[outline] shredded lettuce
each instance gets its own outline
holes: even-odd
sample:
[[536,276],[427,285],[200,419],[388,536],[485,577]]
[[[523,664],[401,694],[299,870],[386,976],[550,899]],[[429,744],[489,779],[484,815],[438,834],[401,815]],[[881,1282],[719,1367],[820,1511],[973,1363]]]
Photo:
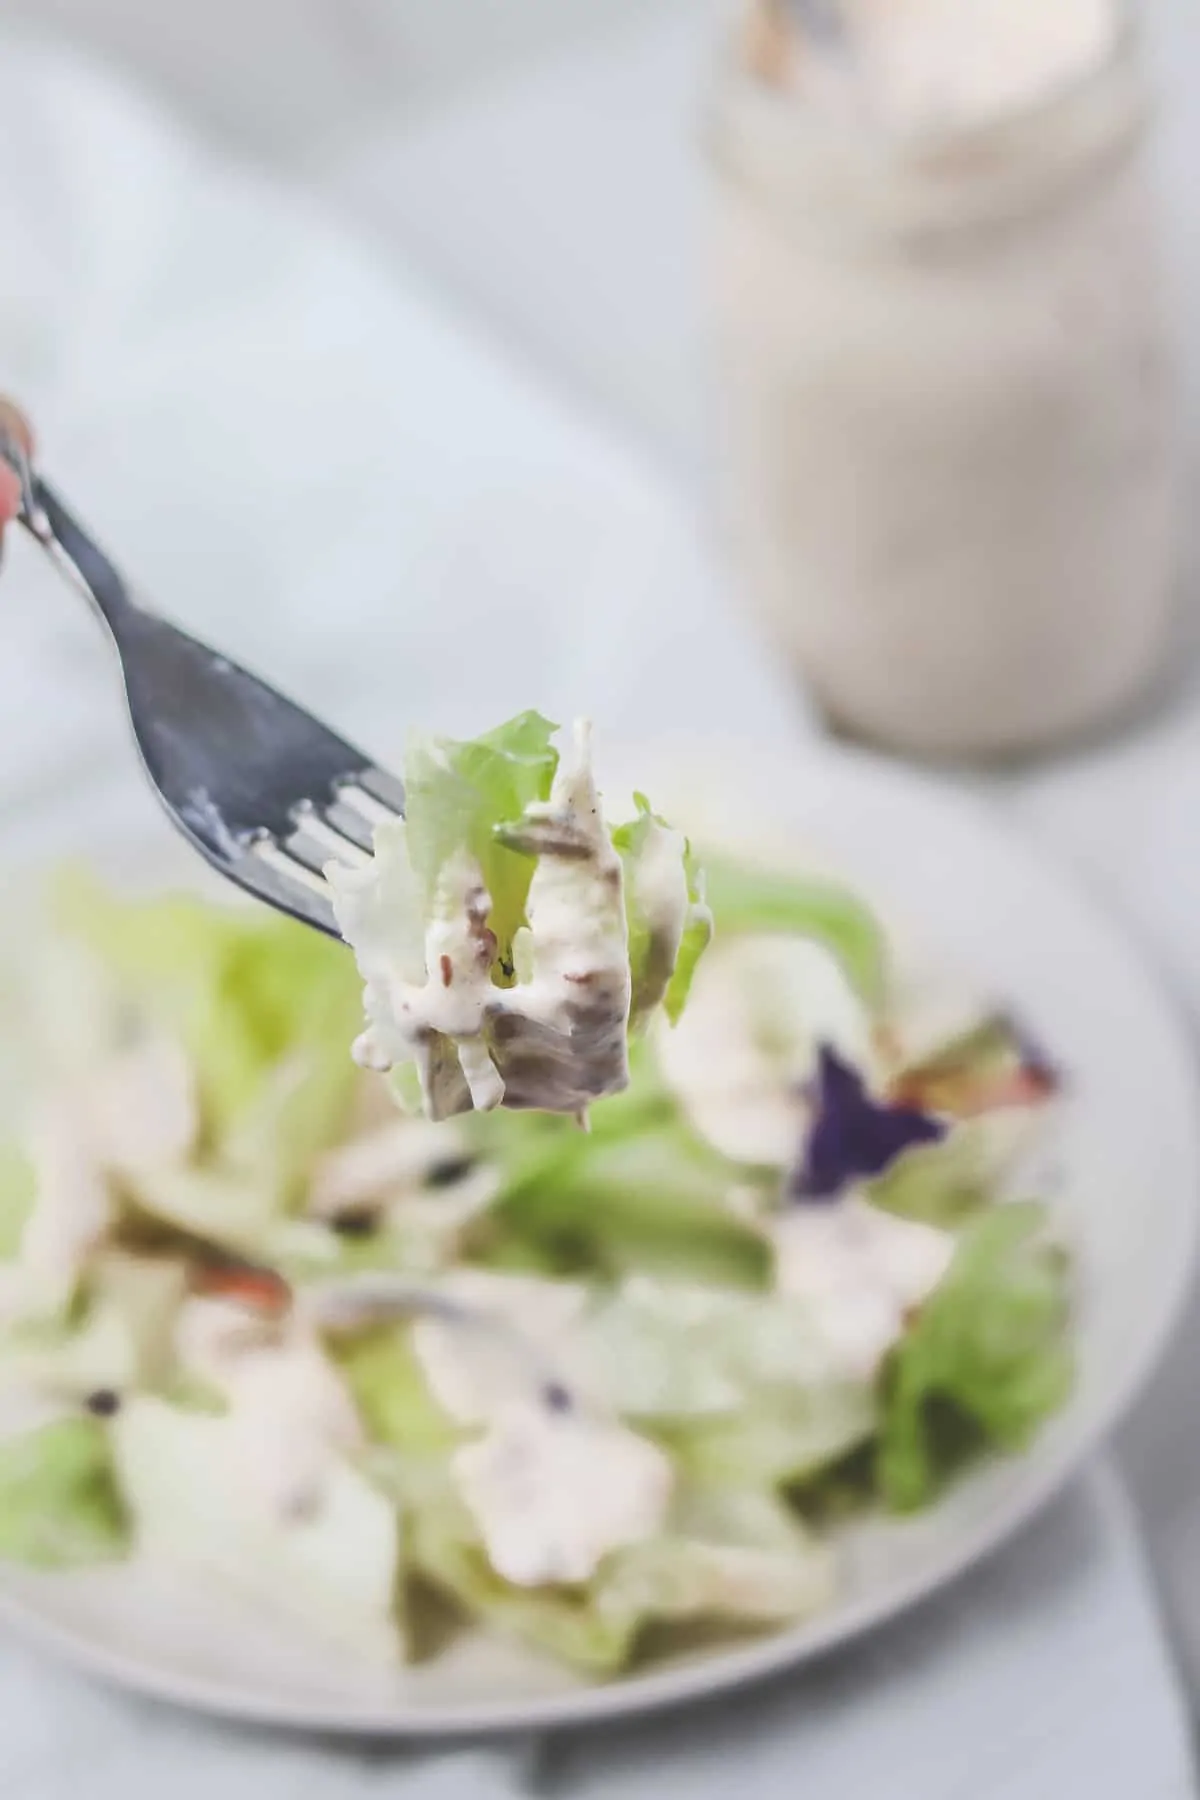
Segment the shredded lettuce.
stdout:
[[1037,1204],[1011,1202],[989,1211],[966,1229],[949,1272],[893,1354],[884,1375],[882,1420],[877,1465],[878,1487],[887,1505],[906,1512],[930,1503],[966,1448],[982,1442],[1004,1452],[1024,1449],[1037,1429],[1067,1400],[1073,1380],[1073,1360],[1069,1338],[1068,1274],[1063,1252],[1048,1235],[1046,1210]]

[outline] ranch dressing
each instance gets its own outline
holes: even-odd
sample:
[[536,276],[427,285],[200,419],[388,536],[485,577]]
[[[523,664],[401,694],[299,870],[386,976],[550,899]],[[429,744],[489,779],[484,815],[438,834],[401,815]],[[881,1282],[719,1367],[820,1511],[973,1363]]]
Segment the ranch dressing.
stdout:
[[774,32],[731,61],[713,110],[710,137],[719,172],[716,278],[727,406],[730,519],[753,604],[835,723],[898,748],[937,754],[1009,755],[1101,724],[1134,701],[1161,666],[1168,640],[1176,560],[1175,376],[1146,151],[1147,96],[1134,44],[1112,0],[841,0],[847,34],[834,45],[804,40],[801,7],[757,5],[752,18]]

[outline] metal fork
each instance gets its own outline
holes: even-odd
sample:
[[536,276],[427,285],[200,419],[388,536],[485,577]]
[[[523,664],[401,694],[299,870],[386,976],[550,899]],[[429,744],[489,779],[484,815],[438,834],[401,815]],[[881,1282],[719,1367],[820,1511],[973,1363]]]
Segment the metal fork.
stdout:
[[23,491],[19,519],[66,578],[85,595],[106,625],[119,657],[135,739],[148,778],[173,823],[214,869],[260,900],[335,937],[339,934],[322,868],[331,858],[361,865],[370,853],[374,825],[403,813],[404,793],[400,781],[265,682],[133,600],[122,577],[49,486],[32,470],[22,447],[10,434],[0,430],[0,453],[16,471]]

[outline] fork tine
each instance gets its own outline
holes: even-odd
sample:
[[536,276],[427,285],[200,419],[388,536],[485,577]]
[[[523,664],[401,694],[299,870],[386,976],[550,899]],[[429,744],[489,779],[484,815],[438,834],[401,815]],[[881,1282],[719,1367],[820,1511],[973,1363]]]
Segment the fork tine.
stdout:
[[352,745],[268,683],[133,600],[120,573],[53,491],[0,434],[0,455],[11,459],[22,482],[22,521],[66,576],[85,592],[110,630],[120,661],[134,735],[146,774],[172,821],[210,864],[246,892],[327,933],[340,937],[322,868],[330,857],[360,865],[370,855],[374,826],[403,812],[404,786]]
[[339,799],[322,809],[320,817],[331,832],[350,843],[360,854],[353,859],[359,861],[363,860],[363,853],[369,855],[373,848],[373,826],[353,807],[343,800]]
[[219,869],[247,893],[300,921],[334,937],[341,938],[327,886],[302,865],[287,855],[270,838],[264,837],[247,845],[242,855],[234,861],[218,865]]
[[365,866],[370,860],[370,855],[355,841],[329,823],[312,802],[304,801],[293,810],[296,828],[283,842],[283,850],[319,875],[323,873],[325,865],[331,858],[353,866]]
[[354,785],[380,804],[385,811],[395,816],[404,817],[406,802],[405,790],[402,782],[389,772],[375,765],[361,771],[354,778]]

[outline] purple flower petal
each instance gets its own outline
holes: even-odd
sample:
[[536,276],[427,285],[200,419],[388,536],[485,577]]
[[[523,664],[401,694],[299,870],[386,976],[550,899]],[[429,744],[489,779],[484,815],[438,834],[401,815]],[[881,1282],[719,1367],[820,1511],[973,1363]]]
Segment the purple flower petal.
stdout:
[[853,1182],[881,1175],[904,1151],[918,1145],[943,1141],[947,1127],[937,1119],[913,1107],[880,1103],[869,1097],[862,1076],[827,1044],[819,1048],[817,1076],[814,1085],[814,1118],[801,1156],[788,1182],[788,1197],[797,1202],[834,1200]]

